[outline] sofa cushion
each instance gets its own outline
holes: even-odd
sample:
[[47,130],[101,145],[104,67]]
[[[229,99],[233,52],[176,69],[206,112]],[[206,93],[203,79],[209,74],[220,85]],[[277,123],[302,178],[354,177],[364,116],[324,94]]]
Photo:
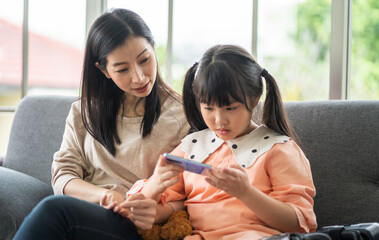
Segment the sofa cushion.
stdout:
[[37,179],[27,175],[4,167],[0,167],[0,207],[1,211],[0,224],[0,239],[12,239],[19,226],[25,217],[34,207],[37,203],[45,197],[53,194],[52,187],[49,185]]
[[59,148],[61,143],[65,125],[65,121],[72,103],[76,97],[60,96],[26,96],[20,103],[16,110],[12,126],[7,152],[4,161],[3,166],[26,174],[34,177],[46,183],[50,184],[51,178],[51,164],[53,160],[53,155]]
[[285,104],[290,120],[301,140],[303,149],[310,162],[316,188],[315,207],[319,227],[328,225],[357,223],[362,222],[379,222],[379,119],[379,101],[354,101],[334,100],[333,101],[289,102]]

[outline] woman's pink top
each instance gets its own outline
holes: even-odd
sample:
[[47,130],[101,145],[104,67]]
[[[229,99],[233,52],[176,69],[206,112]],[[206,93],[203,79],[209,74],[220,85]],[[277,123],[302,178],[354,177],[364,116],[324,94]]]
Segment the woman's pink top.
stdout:
[[[247,170],[251,184],[266,194],[273,198],[291,205],[296,213],[300,225],[304,232],[311,232],[317,229],[316,217],[313,210],[313,199],[315,191],[309,162],[302,151],[294,141],[285,136],[280,135],[262,125],[249,134],[230,141],[223,141],[208,129],[189,135],[183,139],[182,144],[175,149],[171,154],[220,167],[227,167],[237,163]],[[165,191],[162,198],[166,201],[184,200],[194,229],[192,236],[187,236],[184,240],[195,239],[257,239],[281,233],[269,227],[238,199],[212,186],[206,182],[204,176],[185,171],[180,182]],[[129,194],[140,191],[146,182],[140,181],[134,185]]]

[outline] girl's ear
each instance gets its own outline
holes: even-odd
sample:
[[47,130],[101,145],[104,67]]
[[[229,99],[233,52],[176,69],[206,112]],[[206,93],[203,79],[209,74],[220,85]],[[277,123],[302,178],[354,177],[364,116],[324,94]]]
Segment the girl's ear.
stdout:
[[102,71],[102,73],[107,77],[105,78],[111,79],[111,78],[107,71],[102,69],[97,61],[95,64],[96,67]]

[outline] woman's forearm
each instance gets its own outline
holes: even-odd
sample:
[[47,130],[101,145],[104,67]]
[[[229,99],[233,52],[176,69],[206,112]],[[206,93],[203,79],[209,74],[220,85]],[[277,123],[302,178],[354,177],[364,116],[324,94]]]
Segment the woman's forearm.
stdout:
[[86,201],[94,203],[99,204],[100,200],[103,195],[108,189],[96,186],[81,179],[71,179],[66,185],[63,190],[65,195],[67,195],[81,199]]

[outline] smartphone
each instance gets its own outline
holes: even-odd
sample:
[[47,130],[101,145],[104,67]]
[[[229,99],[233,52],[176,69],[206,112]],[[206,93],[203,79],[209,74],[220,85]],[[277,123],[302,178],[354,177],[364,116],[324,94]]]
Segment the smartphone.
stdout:
[[201,174],[206,170],[211,170],[212,168],[212,166],[187,159],[179,157],[166,153],[164,153],[163,156],[166,160],[167,162],[172,163],[179,165],[186,170],[194,173]]

